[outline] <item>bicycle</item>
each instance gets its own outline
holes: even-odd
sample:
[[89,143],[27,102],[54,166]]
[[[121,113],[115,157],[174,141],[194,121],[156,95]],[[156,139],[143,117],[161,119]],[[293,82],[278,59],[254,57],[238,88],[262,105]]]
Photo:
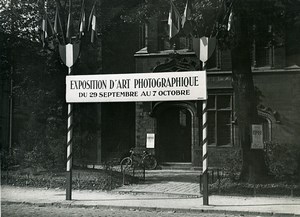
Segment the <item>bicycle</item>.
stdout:
[[129,151],[131,156],[123,158],[120,163],[121,167],[121,171],[123,171],[123,169],[126,169],[131,167],[136,164],[139,166],[143,166],[146,169],[152,170],[156,168],[157,166],[157,161],[154,156],[147,152],[148,151],[143,151],[142,154],[138,154],[134,152],[133,148]]

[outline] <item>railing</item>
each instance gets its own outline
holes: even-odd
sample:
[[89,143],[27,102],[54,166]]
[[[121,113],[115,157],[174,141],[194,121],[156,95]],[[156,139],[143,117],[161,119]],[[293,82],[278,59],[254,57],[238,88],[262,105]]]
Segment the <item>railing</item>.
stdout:
[[145,167],[141,164],[132,164],[131,166],[125,167],[121,169],[121,170],[123,177],[123,185],[129,185],[127,184],[137,183],[140,181],[145,181]]
[[[223,169],[217,168],[213,169],[209,169],[208,172],[208,184],[212,184],[217,183],[219,191],[220,191],[221,181],[223,179],[228,177],[228,173]],[[199,182],[200,184],[200,193],[202,193],[203,189],[203,177],[201,173]]]

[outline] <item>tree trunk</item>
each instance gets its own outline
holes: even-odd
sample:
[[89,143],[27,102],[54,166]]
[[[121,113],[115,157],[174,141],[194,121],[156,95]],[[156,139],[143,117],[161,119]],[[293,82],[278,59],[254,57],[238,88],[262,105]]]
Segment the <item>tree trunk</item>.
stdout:
[[255,183],[262,182],[265,178],[267,174],[267,171],[265,163],[263,150],[251,150],[251,124],[257,123],[258,119],[255,96],[255,92],[251,68],[250,47],[250,41],[248,37],[248,26],[249,28],[248,18],[245,11],[239,10],[236,14],[235,24],[235,47],[231,50],[232,60],[233,83],[235,102],[235,106],[238,128],[239,143],[242,153],[242,161],[243,159],[242,169],[240,177],[241,181],[245,181],[251,183]]

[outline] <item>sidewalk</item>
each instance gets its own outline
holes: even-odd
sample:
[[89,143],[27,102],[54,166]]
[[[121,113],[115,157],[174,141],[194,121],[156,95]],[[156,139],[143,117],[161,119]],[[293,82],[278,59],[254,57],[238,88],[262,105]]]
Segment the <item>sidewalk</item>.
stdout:
[[177,195],[167,194],[151,194],[147,193],[143,194],[124,193],[95,191],[81,190],[83,191],[73,190],[71,202],[66,200],[66,194],[65,190],[59,189],[42,189],[17,187],[2,185],[1,188],[1,203],[24,203],[47,206],[53,206],[51,205],[62,206],[87,207],[110,207],[129,208],[153,210],[157,210],[191,212],[211,212],[234,213],[247,213],[260,215],[289,216],[300,216],[300,198],[290,197],[255,197],[221,196],[209,196],[209,206],[202,206],[202,197],[185,197]]
[[199,171],[177,170],[147,170],[146,173],[146,180],[138,184],[129,185],[125,185],[121,187],[114,190],[114,192],[125,193],[143,193],[162,194],[160,193],[166,194],[187,196],[196,197],[200,197],[200,192],[199,179],[200,173]]

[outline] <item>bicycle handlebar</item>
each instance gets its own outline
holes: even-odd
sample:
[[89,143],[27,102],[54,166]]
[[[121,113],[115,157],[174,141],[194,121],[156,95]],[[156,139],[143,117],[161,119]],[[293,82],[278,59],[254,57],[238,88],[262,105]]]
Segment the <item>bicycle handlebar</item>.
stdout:
[[[134,154],[136,153],[133,148],[129,150],[129,153]],[[149,153],[145,150],[141,153],[143,154],[147,154]]]

